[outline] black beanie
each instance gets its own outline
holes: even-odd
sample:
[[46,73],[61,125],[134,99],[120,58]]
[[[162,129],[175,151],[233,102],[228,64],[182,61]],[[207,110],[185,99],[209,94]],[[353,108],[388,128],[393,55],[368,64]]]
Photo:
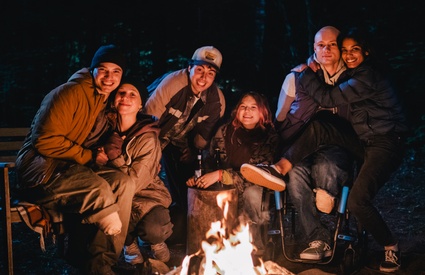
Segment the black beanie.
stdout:
[[111,44],[109,45],[105,45],[100,47],[96,52],[92,60],[91,64],[90,69],[94,69],[100,65],[100,63],[107,62],[113,63],[116,64],[121,67],[121,68],[124,72],[126,68],[126,62],[125,57],[121,51],[115,45]]
[[138,91],[141,97],[143,105],[145,104],[147,99],[148,95],[147,89],[145,84],[137,78],[130,76],[124,76],[122,80],[120,85],[125,84],[130,84],[134,86]]

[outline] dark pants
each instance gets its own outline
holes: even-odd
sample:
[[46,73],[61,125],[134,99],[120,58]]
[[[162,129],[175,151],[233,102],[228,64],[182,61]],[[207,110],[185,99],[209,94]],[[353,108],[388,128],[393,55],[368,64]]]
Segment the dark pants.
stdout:
[[180,158],[182,154],[179,148],[176,147],[170,144],[163,149],[162,162],[162,169],[165,170],[166,177],[162,179],[170,192],[174,205],[186,212],[187,210],[187,188],[186,182],[189,178],[194,176],[194,170],[195,166],[194,160],[188,163],[180,161]]
[[357,135],[349,123],[336,116],[327,116],[323,118],[319,116],[309,122],[302,132],[289,149],[285,150],[282,156],[290,161],[294,166],[311,154],[320,149],[320,145],[338,145],[344,148],[358,160],[363,160],[364,148]]
[[397,170],[403,158],[403,140],[396,136],[374,136],[373,140],[369,140],[365,145],[364,162],[359,171],[348,197],[348,208],[357,219],[362,226],[374,237],[378,244],[385,246],[395,244],[396,242],[389,228],[378,211],[373,204],[373,200],[378,192],[390,178],[393,173]]
[[195,162],[184,163],[180,161],[181,153],[180,149],[170,144],[163,149],[163,152],[161,164],[162,164],[160,176],[172,196],[172,205],[169,207],[170,211],[171,220],[174,225],[173,229],[173,233],[167,241],[171,243],[186,244],[187,224],[187,216],[188,202],[187,193],[188,189],[186,182],[189,178],[194,176]]
[[157,206],[152,209],[135,225],[130,224],[128,229],[129,233],[125,241],[125,245],[130,245],[134,240],[138,236],[142,241],[147,242],[151,244],[157,244],[163,242],[171,236],[173,227],[168,209],[162,206]]

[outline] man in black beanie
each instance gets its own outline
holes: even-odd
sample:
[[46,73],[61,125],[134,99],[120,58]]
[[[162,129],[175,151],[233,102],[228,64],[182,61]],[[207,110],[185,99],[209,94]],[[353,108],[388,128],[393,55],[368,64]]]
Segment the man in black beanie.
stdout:
[[[82,245],[78,246],[71,237],[70,248],[79,247],[75,252],[80,256],[72,262],[86,274],[114,274],[111,267],[116,264],[122,250],[127,231],[135,187],[129,176],[117,170],[103,167],[108,159],[104,151],[96,149],[96,144],[101,142],[101,137],[107,132],[108,126],[105,114],[108,96],[119,86],[125,67],[125,57],[114,44],[99,47],[95,54],[89,68],[83,68],[72,75],[67,82],[57,87],[45,96],[33,120],[29,134],[22,148],[18,154],[17,167],[19,182],[24,184],[18,187],[23,197],[28,201],[39,204],[49,211],[53,218],[53,222],[60,222],[65,215],[64,226],[68,225],[70,236],[77,236]],[[69,216],[77,217],[77,223],[69,223]]]
[[106,62],[114,63],[115,64],[119,66],[124,72],[126,68],[126,61],[124,56],[120,50],[115,46],[116,45],[111,44],[109,45],[101,46],[96,52],[92,60],[90,68],[92,70],[98,67],[101,63]]

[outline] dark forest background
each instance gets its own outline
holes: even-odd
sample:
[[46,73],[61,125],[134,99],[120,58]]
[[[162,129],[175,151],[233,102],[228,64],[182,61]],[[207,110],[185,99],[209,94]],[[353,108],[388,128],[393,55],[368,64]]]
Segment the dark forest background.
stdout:
[[[130,67],[128,74],[141,80],[147,85],[166,72],[185,67],[195,50],[202,46],[213,45],[223,53],[223,66],[217,79],[225,94],[229,112],[243,91],[256,90],[268,95],[271,107],[274,112],[282,82],[290,69],[306,60],[312,53],[314,33],[325,25],[332,25],[342,30],[354,26],[367,28],[375,39],[377,51],[387,60],[392,70],[392,79],[398,89],[404,104],[412,127],[407,143],[408,147],[406,156],[399,170],[375,199],[378,207],[402,241],[406,274],[420,274],[412,257],[418,253],[423,255],[425,224],[425,167],[425,99],[424,95],[425,79],[425,10],[420,3],[410,0],[359,0],[355,1],[337,0],[177,0],[102,1],[94,0],[4,0],[0,8],[0,127],[28,127],[43,98],[50,90],[63,83],[76,71],[90,64],[92,56],[100,45],[114,43],[120,45],[127,54]],[[22,254],[15,258],[16,274],[73,274],[70,268],[54,256],[54,248],[47,253],[40,253],[36,238],[19,230],[19,240],[14,239],[15,250]]]
[[227,0],[204,1],[194,0],[117,1],[113,2],[92,0],[56,1],[13,0],[3,2],[0,12],[1,41],[0,46],[0,127],[10,126],[15,127],[29,125],[43,97],[53,88],[65,82],[72,73],[81,68],[89,65],[93,54],[100,45],[112,43],[120,45],[128,55],[130,70],[126,73],[144,81],[147,85],[167,71],[179,69],[186,66],[196,48],[207,45],[214,45],[223,53],[223,64],[218,80],[226,96],[229,111],[242,92],[257,90],[269,96],[271,108],[275,111],[277,98],[284,78],[291,68],[304,61],[312,52],[312,43],[315,32],[325,25],[333,25],[342,30],[354,26],[368,28],[377,42],[376,48],[387,60],[393,70],[393,79],[399,90],[409,115],[413,130],[412,134],[422,142],[425,115],[423,91],[425,84],[425,73],[422,65],[425,61],[424,10],[412,1],[386,0],[362,0],[352,1],[330,0]]

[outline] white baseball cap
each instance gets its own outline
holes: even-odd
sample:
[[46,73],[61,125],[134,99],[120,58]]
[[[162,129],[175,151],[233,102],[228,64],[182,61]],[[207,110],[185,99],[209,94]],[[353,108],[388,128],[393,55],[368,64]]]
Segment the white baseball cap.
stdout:
[[200,48],[199,48],[193,53],[191,64],[198,65],[210,65],[216,69],[218,71],[219,71],[222,63],[222,55],[219,50],[212,46],[205,46]]

